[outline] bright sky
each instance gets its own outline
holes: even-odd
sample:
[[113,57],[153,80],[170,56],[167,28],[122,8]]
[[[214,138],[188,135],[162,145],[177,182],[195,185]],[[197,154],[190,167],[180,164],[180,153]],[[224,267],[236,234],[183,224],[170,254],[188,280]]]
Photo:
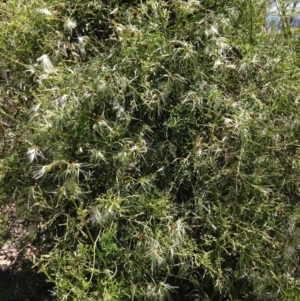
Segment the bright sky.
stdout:
[[286,16],[293,17],[291,18],[291,22],[290,24],[292,28],[298,27],[300,24],[300,0],[271,0],[270,5],[268,9],[268,15],[266,19],[267,24],[267,28],[268,27],[276,25],[280,25],[280,17],[278,17],[284,15]]

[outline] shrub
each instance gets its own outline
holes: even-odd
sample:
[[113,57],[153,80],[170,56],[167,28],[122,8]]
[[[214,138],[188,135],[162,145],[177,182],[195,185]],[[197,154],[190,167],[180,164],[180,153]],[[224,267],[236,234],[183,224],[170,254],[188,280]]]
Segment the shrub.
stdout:
[[279,35],[270,35],[263,29],[266,9],[264,1],[167,1],[126,2],[122,1],[12,1],[1,5],[0,42],[1,70],[5,77],[1,89],[3,101],[1,106],[3,137],[1,202],[14,202],[25,224],[36,225],[38,230],[29,237],[38,250],[33,262],[55,287],[57,300],[247,300],[281,300],[299,290],[297,261],[299,240],[298,173],[299,105],[297,87],[299,76],[296,40]]

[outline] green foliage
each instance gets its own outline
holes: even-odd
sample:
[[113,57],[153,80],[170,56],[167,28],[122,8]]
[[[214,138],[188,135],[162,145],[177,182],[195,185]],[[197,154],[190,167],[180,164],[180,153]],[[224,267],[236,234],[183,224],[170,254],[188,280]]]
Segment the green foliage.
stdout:
[[26,223],[39,225],[32,242],[39,251],[33,262],[54,286],[57,300],[264,300],[294,300],[299,288],[297,261],[300,236],[299,191],[299,97],[298,93],[299,71],[296,39],[268,33],[263,29],[266,3],[262,1],[155,1],[128,2],[122,1],[12,1],[0,5],[0,70],[4,77],[0,88],[1,106],[1,203],[16,203],[19,216]]

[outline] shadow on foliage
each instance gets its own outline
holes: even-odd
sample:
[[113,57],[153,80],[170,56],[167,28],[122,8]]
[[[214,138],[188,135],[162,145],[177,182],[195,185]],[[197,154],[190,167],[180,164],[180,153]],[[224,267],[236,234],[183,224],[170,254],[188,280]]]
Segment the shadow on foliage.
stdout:
[[21,269],[17,263],[8,269],[4,270],[0,270],[0,300],[13,301],[36,301],[34,300],[43,301],[47,301],[54,300],[55,297],[52,292],[53,286],[51,283],[47,283],[44,275],[40,273],[35,269],[32,268],[32,263],[28,262],[23,264]]

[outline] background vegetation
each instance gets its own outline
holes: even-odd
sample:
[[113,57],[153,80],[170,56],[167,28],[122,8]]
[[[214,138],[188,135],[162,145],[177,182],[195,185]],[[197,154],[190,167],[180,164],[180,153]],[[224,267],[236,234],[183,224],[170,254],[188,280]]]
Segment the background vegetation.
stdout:
[[[300,234],[299,179],[300,158],[299,147],[300,120],[299,65],[297,29],[271,33],[264,28],[267,3],[261,0],[219,1],[206,0],[142,1],[32,1],[12,0],[0,4],[1,140],[0,200],[3,205],[14,204],[16,217],[29,229],[24,241],[37,248],[31,263],[46,278],[51,287],[39,286],[38,299],[42,291],[44,300],[298,300],[300,288],[298,263]],[[36,280],[22,296],[22,300],[35,300]],[[16,293],[8,291],[7,301]]]

